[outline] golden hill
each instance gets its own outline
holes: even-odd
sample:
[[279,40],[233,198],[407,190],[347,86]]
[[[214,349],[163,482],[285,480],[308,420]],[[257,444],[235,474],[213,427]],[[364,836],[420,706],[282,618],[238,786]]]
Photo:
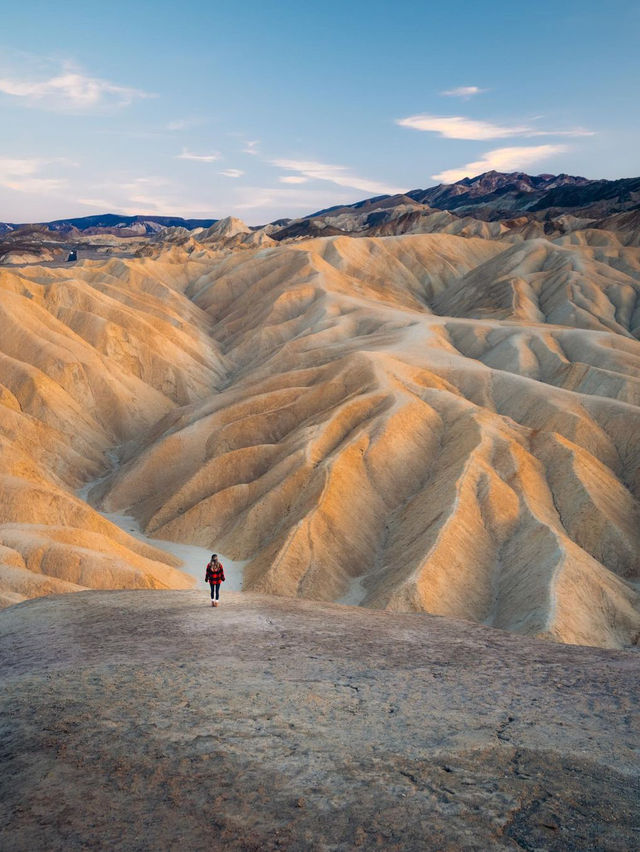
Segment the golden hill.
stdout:
[[504,240],[487,229],[469,237],[443,233],[361,238],[327,237],[274,244],[237,228],[151,240],[138,257],[86,261],[70,266],[6,268],[0,271],[0,455],[0,581],[5,604],[53,591],[89,588],[190,587],[173,558],[125,535],[74,494],[79,487],[95,479],[88,502],[111,511],[128,509],[153,536],[212,547],[245,561],[245,589],[324,600],[343,600],[395,611],[428,611],[571,643],[618,647],[637,642],[640,626],[638,583],[640,558],[640,248],[612,231],[582,229],[557,239]]

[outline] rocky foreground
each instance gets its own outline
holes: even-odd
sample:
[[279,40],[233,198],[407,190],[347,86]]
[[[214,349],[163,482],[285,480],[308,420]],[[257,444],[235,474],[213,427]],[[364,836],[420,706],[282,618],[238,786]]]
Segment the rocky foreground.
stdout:
[[93,591],[32,600],[0,612],[1,702],[0,848],[4,850],[116,849],[259,850],[426,849],[631,850],[640,844],[637,689],[640,660],[638,653],[556,645],[433,615],[393,613],[253,594],[224,594],[221,607],[210,609],[204,591]]

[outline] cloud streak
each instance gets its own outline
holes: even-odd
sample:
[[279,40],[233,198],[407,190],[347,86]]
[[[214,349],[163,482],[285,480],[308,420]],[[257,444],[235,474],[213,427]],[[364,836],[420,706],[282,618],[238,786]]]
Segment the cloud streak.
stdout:
[[238,169],[231,168],[227,169],[223,169],[218,173],[226,177],[233,178],[238,178],[244,175],[244,171]]
[[22,159],[0,158],[0,186],[19,192],[45,194],[60,190],[67,184],[64,179],[38,177],[38,172],[51,161],[36,158]]
[[425,132],[437,133],[442,137],[452,139],[483,141],[501,138],[520,137],[555,136],[566,136],[573,137],[594,135],[592,131],[581,128],[560,131],[550,130],[542,130],[526,125],[500,125],[485,121],[471,119],[461,116],[437,116],[426,114],[421,114],[399,119],[394,122],[400,126]]
[[173,132],[191,129],[204,123],[205,119],[198,117],[178,119],[170,121],[165,125],[165,129]]
[[107,80],[87,75],[67,64],[61,73],[42,79],[29,79],[12,76],[0,76],[0,93],[15,98],[26,106],[39,107],[50,110],[90,111],[107,107],[119,107],[128,106],[136,100],[155,96],[135,88],[118,85]]
[[487,92],[489,90],[473,86],[462,86],[439,92],[442,96],[455,97],[460,97],[464,99],[467,99],[475,95]]
[[186,149],[183,149],[180,155],[176,155],[176,159],[180,159],[200,162],[211,163],[221,159],[221,154],[218,152],[213,152],[206,154],[198,154],[191,152]]
[[313,190],[278,187],[274,188],[254,186],[250,187],[238,187],[235,209],[239,211],[263,211],[263,215],[267,216],[271,211],[275,211],[282,215],[290,215],[287,211],[300,210],[307,212],[320,208],[336,204],[347,203],[352,199],[346,194],[342,195],[330,190]]
[[210,201],[185,197],[184,188],[162,177],[149,176],[122,182],[113,182],[93,185],[85,196],[75,199],[79,203],[102,212],[106,210],[127,215],[163,215],[182,216],[186,218],[197,216],[216,218],[211,213]]
[[568,146],[560,144],[561,145],[545,145],[522,147],[518,146],[495,149],[484,153],[481,159],[468,163],[460,167],[446,170],[432,176],[433,179],[445,184],[454,183],[465,177],[472,177],[491,170],[506,172],[525,169],[537,162],[558,154],[565,153],[570,150]]
[[379,182],[360,177],[351,173],[348,167],[311,161],[284,159],[276,159],[270,161],[272,165],[299,173],[297,177],[314,180],[328,181],[340,186],[348,187],[379,194],[396,194],[402,192],[402,189]]

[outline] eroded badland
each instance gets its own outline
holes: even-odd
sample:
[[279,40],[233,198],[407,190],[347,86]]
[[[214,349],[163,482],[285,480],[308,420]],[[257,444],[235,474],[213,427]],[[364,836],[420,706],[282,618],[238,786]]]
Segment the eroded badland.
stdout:
[[[234,218],[191,229],[138,222],[7,229],[0,243],[0,572],[1,704],[0,845],[3,849],[474,850],[482,849],[627,850],[637,846],[638,638],[640,631],[640,182],[489,173],[479,178],[252,229]],[[217,610],[159,539],[214,549],[243,566],[243,593],[224,591]],[[109,521],[105,513],[133,516],[147,534],[143,540]],[[80,259],[64,262],[72,246]]]
[[[92,588],[189,588],[192,584],[171,556],[129,537],[92,509],[129,510],[151,536],[198,544],[246,562],[245,589],[399,611],[426,611],[571,643],[623,647],[636,642],[640,625],[636,584],[640,565],[640,252],[636,227],[622,214],[609,227],[585,227],[577,218],[560,236],[530,222],[487,222],[433,210],[418,219],[380,227],[438,229],[445,232],[274,239],[233,219],[193,233],[172,227],[147,240],[112,239],[104,254],[70,264],[7,266],[1,270],[1,589],[5,605],[46,593]],[[81,486],[96,480],[86,502],[75,495]]]

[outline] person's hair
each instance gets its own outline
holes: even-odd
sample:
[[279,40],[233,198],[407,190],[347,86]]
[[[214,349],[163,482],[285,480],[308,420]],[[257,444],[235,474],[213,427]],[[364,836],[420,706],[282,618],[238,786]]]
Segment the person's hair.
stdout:
[[212,559],[215,558],[217,558],[217,554],[215,553],[213,554],[212,555]]

